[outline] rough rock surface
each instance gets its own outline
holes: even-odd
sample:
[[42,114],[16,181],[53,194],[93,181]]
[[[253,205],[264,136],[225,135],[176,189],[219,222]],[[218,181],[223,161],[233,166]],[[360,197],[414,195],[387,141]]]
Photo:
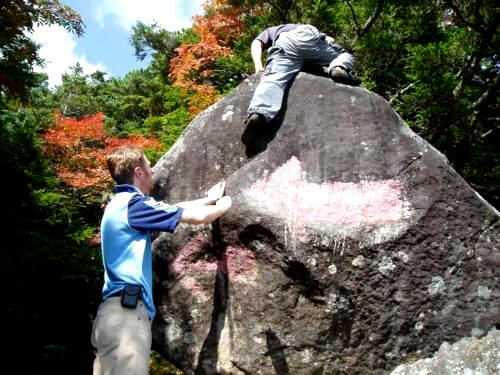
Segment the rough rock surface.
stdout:
[[246,110],[258,79],[255,75],[195,119],[171,150],[155,166],[155,196],[171,203],[197,198],[222,178],[227,181],[226,193],[234,198],[231,212],[210,226],[179,225],[174,235],[162,234],[155,239],[157,318],[154,323],[154,347],[188,374],[387,374],[401,364],[432,356],[445,341],[452,344],[465,337],[484,337],[500,320],[499,304],[500,214],[486,202],[451,168],[444,156],[408,128],[383,98],[366,90],[334,83],[327,78],[300,73],[292,84],[282,117],[268,127],[249,150],[239,142]]
[[500,374],[500,331],[493,329],[486,336],[480,339],[473,337],[464,338],[452,345],[445,342],[441,346],[438,352],[431,358],[419,360],[410,365],[399,365],[390,375],[413,375],[428,374],[451,375],[461,374],[466,375],[487,375]]

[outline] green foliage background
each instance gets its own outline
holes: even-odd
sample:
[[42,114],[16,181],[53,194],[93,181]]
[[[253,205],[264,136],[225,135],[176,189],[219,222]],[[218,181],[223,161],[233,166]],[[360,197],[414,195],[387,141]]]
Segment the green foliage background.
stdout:
[[[0,272],[5,289],[2,310],[9,346],[4,356],[19,372],[28,374],[55,373],[89,374],[92,356],[89,340],[91,320],[99,302],[102,283],[102,268],[99,247],[89,241],[96,233],[102,211],[100,202],[107,197],[89,197],[90,192],[74,190],[57,179],[50,161],[43,155],[40,135],[53,124],[55,109],[65,116],[80,117],[102,111],[106,116],[106,128],[110,135],[125,137],[132,135],[154,135],[163,142],[164,150],[149,156],[153,163],[171,147],[193,117],[189,110],[190,95],[172,86],[168,77],[169,63],[180,43],[198,43],[200,38],[190,29],[171,33],[156,25],[137,24],[130,38],[138,60],[151,55],[151,62],[146,69],[132,71],[122,78],[108,77],[101,71],[86,75],[78,64],[62,77],[62,84],[54,89],[47,89],[46,76],[34,73],[31,67],[39,61],[36,47],[26,35],[36,22],[60,24],[79,35],[84,31],[77,15],[57,1],[27,2],[5,1],[0,18],[0,162],[4,176],[2,187],[4,223],[2,227],[4,242],[0,256]],[[362,79],[362,85],[387,99],[409,126],[445,154],[454,168],[488,201],[499,208],[500,174],[499,32],[500,10],[494,0],[452,1],[368,0],[352,1],[303,0],[291,1],[231,0],[231,4],[240,8],[245,31],[231,46],[234,55],[218,59],[208,67],[214,72],[203,80],[225,96],[253,71],[249,48],[252,39],[266,27],[285,22],[312,23],[352,52],[357,58],[356,72]],[[154,371],[161,373],[160,359],[156,353]]]

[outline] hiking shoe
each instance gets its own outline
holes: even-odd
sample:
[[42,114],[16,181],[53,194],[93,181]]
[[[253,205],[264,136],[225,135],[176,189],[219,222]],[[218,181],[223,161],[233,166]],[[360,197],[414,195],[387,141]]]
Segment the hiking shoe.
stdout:
[[265,122],[265,119],[263,115],[256,113],[251,113],[248,118],[245,122],[245,128],[241,136],[241,142],[247,146],[252,144],[259,129]]
[[332,68],[329,74],[332,79],[336,82],[354,86],[358,86],[361,82],[361,80],[357,77],[349,72],[343,69]]

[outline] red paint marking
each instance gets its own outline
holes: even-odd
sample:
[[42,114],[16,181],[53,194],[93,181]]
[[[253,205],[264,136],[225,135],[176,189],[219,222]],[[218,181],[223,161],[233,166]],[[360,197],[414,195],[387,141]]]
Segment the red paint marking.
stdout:
[[256,263],[253,252],[247,248],[236,246],[227,246],[224,257],[226,261],[230,280],[242,283],[255,280],[257,273]]
[[213,273],[219,270],[228,274],[229,281],[243,283],[254,281],[257,274],[257,270],[254,255],[252,251],[246,248],[237,246],[227,246],[222,260],[215,261],[199,260],[195,262],[190,261],[189,257],[194,254],[199,252],[208,241],[202,234],[200,234],[183,247],[169,267],[172,272],[177,275],[184,287],[203,299],[207,298],[204,287],[196,281],[196,275],[202,272],[209,272]]
[[272,174],[257,181],[248,189],[243,192],[251,205],[256,205],[268,210],[275,215],[293,221],[293,226],[299,228],[310,225],[325,224],[365,224],[395,222],[403,218],[402,184],[397,180],[393,179],[378,181],[362,181],[358,183],[338,182],[313,183],[305,180],[302,165],[296,157],[292,157],[289,161],[275,170]]

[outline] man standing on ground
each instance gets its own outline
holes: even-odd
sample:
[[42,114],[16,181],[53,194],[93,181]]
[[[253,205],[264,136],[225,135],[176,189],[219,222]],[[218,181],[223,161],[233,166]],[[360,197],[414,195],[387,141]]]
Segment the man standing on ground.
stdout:
[[99,307],[93,326],[91,341],[97,352],[94,364],[94,374],[119,375],[147,375],[149,370],[149,360],[152,337],[151,323],[156,313],[152,293],[152,252],[150,231],[162,231],[173,232],[179,222],[198,224],[210,223],[224,214],[231,206],[231,198],[224,195],[225,182],[221,182],[209,190],[207,197],[170,206],[147,195],[152,192],[153,186],[152,177],[153,173],[149,162],[142,149],[135,147],[124,147],[107,156],[107,164],[112,178],[116,181],[115,196],[106,207],[101,224],[101,241],[104,273],[103,301]]
[[[251,51],[256,73],[264,71],[262,78],[254,93],[248,109],[248,117],[244,131],[241,138],[243,143],[247,146],[252,143],[259,128],[275,118],[282,106],[284,92],[288,84],[306,63],[312,63],[322,66],[327,73],[334,81],[350,85],[359,85],[361,81],[350,72],[354,67],[354,57],[343,49],[340,45],[336,44],[334,39],[319,31],[313,25],[285,24],[268,28],[255,38],[251,45]],[[264,49],[268,49],[268,63],[265,70],[261,60]]]

